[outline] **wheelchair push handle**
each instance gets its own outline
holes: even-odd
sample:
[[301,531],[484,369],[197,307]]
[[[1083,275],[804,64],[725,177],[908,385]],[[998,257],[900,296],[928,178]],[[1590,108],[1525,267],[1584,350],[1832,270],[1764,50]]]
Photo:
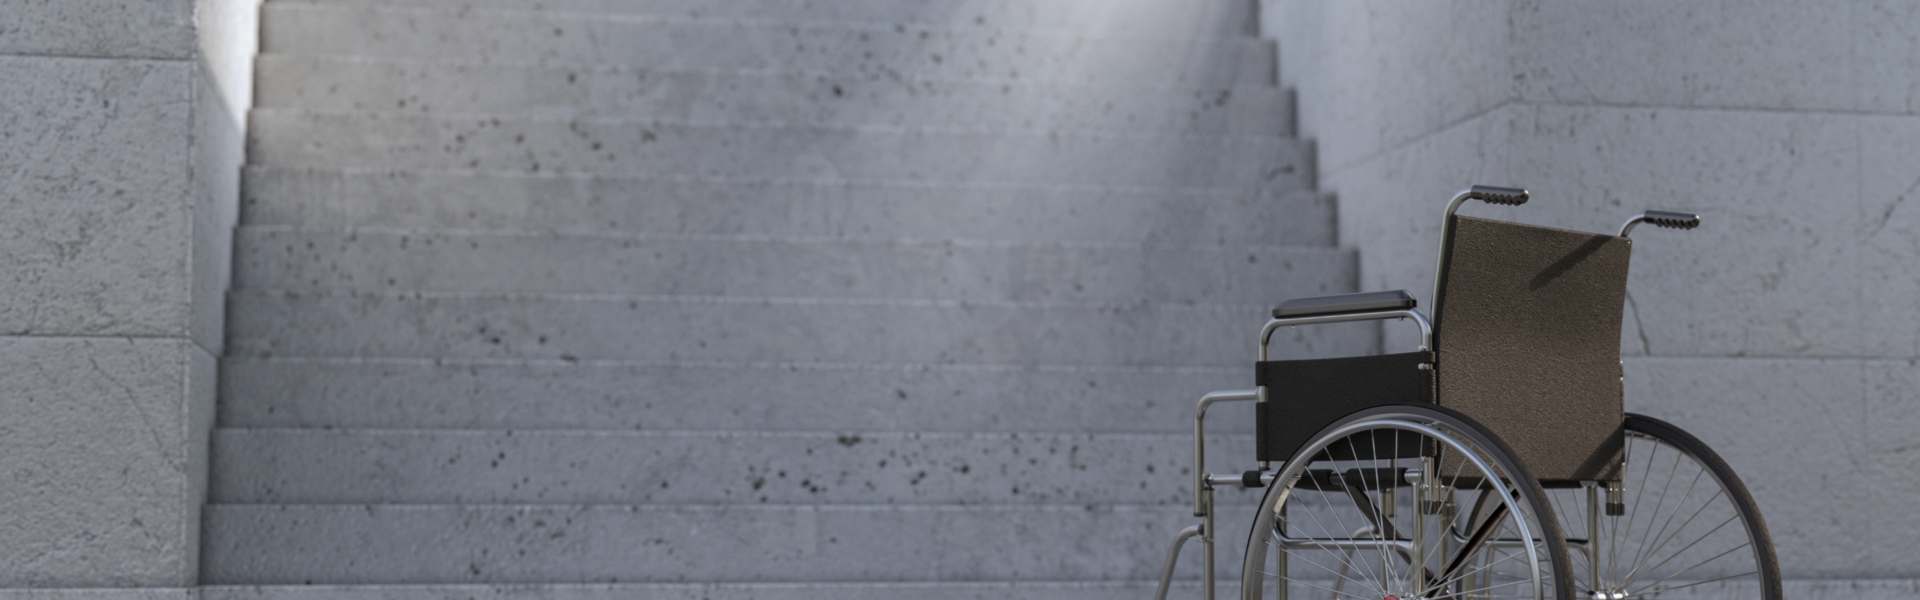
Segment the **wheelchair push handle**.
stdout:
[[1465,195],[1470,198],[1494,204],[1513,206],[1518,206],[1526,203],[1529,198],[1529,192],[1524,189],[1476,185],[1467,189]]
[[1649,210],[1636,215],[1625,222],[1620,229],[1619,237],[1626,237],[1635,226],[1642,222],[1650,223],[1658,227],[1685,230],[1692,230],[1700,225],[1700,217],[1696,214],[1667,211]]

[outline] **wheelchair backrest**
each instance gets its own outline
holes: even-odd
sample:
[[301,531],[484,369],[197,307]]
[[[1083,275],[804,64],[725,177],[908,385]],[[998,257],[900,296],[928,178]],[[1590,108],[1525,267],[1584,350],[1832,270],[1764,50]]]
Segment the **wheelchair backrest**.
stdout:
[[1459,216],[1449,222],[1434,313],[1435,395],[1437,402],[1482,422],[1510,444],[1540,480],[1551,483],[1618,479],[1622,447],[1623,404],[1619,343],[1631,239]]

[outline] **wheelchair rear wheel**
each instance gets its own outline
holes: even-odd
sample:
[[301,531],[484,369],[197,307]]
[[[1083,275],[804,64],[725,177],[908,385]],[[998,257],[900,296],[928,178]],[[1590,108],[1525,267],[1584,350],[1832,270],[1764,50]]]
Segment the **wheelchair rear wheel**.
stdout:
[[[1628,414],[1625,421],[1625,480],[1609,501],[1605,487],[1550,490],[1574,557],[1578,590],[1589,597],[1604,600],[1658,597],[1662,592],[1709,585],[1727,588],[1740,597],[1779,600],[1783,597],[1778,566],[1767,528],[1746,488],[1722,459],[1693,436],[1668,423],[1642,415]],[[1589,531],[1599,531],[1597,544]]]
[[1243,598],[1382,600],[1507,599],[1553,600],[1573,598],[1572,566],[1562,534],[1544,490],[1506,446],[1476,422],[1456,412],[1430,405],[1380,406],[1356,412],[1326,427],[1280,468],[1260,506],[1248,543],[1243,579]]

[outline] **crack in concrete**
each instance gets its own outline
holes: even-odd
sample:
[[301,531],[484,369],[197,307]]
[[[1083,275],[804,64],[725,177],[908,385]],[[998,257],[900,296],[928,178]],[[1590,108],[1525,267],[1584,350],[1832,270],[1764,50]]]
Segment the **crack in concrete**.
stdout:
[[1637,334],[1641,344],[1643,355],[1652,355],[1649,340],[1645,332],[1645,329],[1640,317],[1639,311],[1630,291],[1625,293],[1626,302],[1632,311]]

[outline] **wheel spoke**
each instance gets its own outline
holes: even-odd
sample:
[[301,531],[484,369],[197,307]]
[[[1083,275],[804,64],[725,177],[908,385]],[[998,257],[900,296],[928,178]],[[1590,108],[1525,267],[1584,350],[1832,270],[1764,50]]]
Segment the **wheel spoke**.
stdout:
[[[1750,546],[1752,544],[1742,544],[1741,546],[1737,546],[1679,572],[1656,581],[1648,587],[1655,586],[1665,582],[1685,573],[1697,567],[1713,561],[1733,552]],[[1643,591],[1648,588],[1642,588]]]

